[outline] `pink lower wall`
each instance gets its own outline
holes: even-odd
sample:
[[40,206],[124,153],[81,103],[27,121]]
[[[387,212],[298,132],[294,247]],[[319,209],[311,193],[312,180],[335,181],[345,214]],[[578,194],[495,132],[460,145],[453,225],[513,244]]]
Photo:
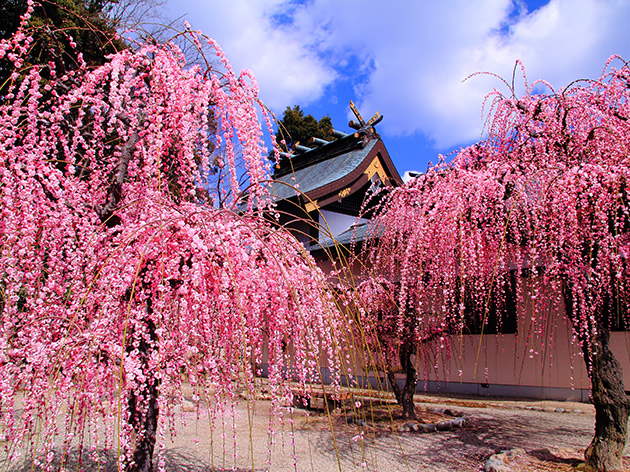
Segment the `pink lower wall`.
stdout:
[[[416,357],[419,381],[418,390],[430,392],[436,391],[480,395],[516,396],[561,399],[587,400],[590,383],[581,350],[574,340],[571,325],[565,315],[562,301],[549,302],[548,319],[542,323],[532,323],[531,299],[525,293],[518,309],[517,334],[493,335],[455,335],[448,337],[442,348],[436,342],[423,346]],[[630,332],[613,332],[610,339],[611,349],[621,365],[626,389],[630,391]]]
[[[580,348],[574,341],[571,326],[564,313],[564,307],[560,297],[546,297],[549,316],[545,323],[532,323],[531,297],[525,291],[522,295],[518,313],[517,334],[493,335],[454,335],[449,337],[441,349],[437,342],[422,347],[415,360],[419,376],[418,391],[491,396],[508,396],[586,401],[589,395],[590,383]],[[360,384],[385,385],[382,368],[375,368],[374,364],[382,366],[382,360],[369,361],[364,349],[357,344],[350,351],[349,365]],[[610,341],[612,350],[622,367],[626,389],[630,391],[630,332],[612,332]],[[329,274],[333,267],[328,259],[317,263]],[[324,359],[319,359],[324,379],[329,366]],[[521,290],[527,291],[532,288],[524,285]],[[404,379],[399,375],[399,382]]]

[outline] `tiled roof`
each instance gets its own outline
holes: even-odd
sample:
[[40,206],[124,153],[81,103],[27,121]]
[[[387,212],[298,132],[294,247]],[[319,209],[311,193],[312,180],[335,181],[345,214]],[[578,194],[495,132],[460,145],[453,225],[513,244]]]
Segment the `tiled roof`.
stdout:
[[304,153],[302,159],[306,159],[310,154],[314,164],[306,166],[296,166],[295,172],[290,172],[274,178],[278,182],[274,182],[272,190],[275,199],[287,199],[295,196],[296,192],[292,187],[297,183],[299,191],[305,194],[346,177],[364,161],[378,141],[370,139],[364,147],[358,145],[337,155],[329,157],[325,155],[325,148],[331,145]]

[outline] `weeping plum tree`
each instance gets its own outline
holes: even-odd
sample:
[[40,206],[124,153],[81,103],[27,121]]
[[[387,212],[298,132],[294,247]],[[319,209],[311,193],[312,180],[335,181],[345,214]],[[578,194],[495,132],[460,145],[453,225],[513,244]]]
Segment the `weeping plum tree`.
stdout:
[[[502,207],[493,212],[491,202],[501,207],[504,201],[487,174],[442,166],[433,168],[404,187],[393,190],[381,203],[370,229],[370,243],[361,255],[368,261],[365,281],[356,290],[365,338],[371,348],[382,354],[383,360],[377,362],[384,367],[404,417],[416,417],[413,399],[418,379],[416,366],[418,359],[437,343],[440,348],[447,346],[449,335],[462,332],[471,321],[483,326],[487,297],[472,296],[490,286],[479,273],[495,274],[494,284],[502,286],[508,282],[509,274],[495,271],[492,255],[498,253],[501,234],[479,225],[500,224],[504,216]],[[400,368],[405,377],[402,387],[398,386],[395,374]],[[505,304],[504,293],[494,291],[498,297],[494,302],[500,307]],[[480,259],[469,267],[465,264],[473,254]],[[476,250],[486,252],[488,258],[481,258]],[[480,203],[489,207],[482,216]],[[470,241],[464,238],[465,234],[471,235]]]
[[[373,225],[375,244],[366,251],[372,265],[372,276],[396,283],[399,288],[394,295],[398,314],[393,332],[398,336],[409,328],[409,312],[413,313],[413,337],[417,347],[422,340],[421,329],[432,326],[440,330],[454,324],[463,327],[472,304],[481,310],[485,322],[491,303],[498,307],[507,306],[500,287],[509,282],[510,272],[520,274],[515,283],[520,286],[525,275],[533,280],[532,316],[535,328],[559,322],[545,307],[544,294],[554,293],[564,299],[565,311],[584,356],[592,386],[592,400],[596,410],[595,437],[585,453],[586,464],[598,471],[621,470],[630,404],[624,388],[620,365],[608,345],[612,327],[628,326],[627,294],[630,287],[629,247],[630,238],[630,66],[613,57],[599,80],[579,81],[557,92],[541,82],[526,86],[524,97],[504,96],[495,91],[487,97],[493,107],[488,124],[488,139],[461,151],[449,164],[442,162],[386,198]],[[534,87],[547,86],[549,94],[533,94]]]
[[[113,55],[104,65],[91,70],[84,65],[65,75],[55,73],[54,63],[21,69],[32,39],[21,29],[10,39],[0,42],[0,57],[11,61],[15,70],[2,90],[0,109],[0,380],[0,427],[10,456],[29,449],[31,459],[48,467],[69,448],[91,444],[97,461],[101,450],[120,450],[120,469],[151,471],[157,438],[162,452],[175,408],[183,401],[182,382],[190,383],[198,406],[203,399],[213,415],[234,397],[238,377],[251,392],[265,345],[268,352],[269,375],[275,399],[291,393],[285,389],[287,375],[302,381],[318,377],[319,356],[329,356],[333,371],[337,364],[332,337],[339,321],[321,274],[293,237],[271,227],[254,213],[268,204],[263,181],[268,173],[255,82],[250,73],[235,74],[216,43],[209,42],[225,66],[221,71],[187,66],[184,57],[173,44],[151,45]],[[210,162],[223,168],[229,180],[216,188],[233,196],[225,209],[215,205],[226,196],[212,194],[207,184],[212,175]],[[237,199],[240,173],[248,178],[247,201]],[[202,36],[187,33],[201,47]],[[237,169],[237,157],[245,166]]]
[[[387,279],[372,276],[359,284],[356,291],[360,321],[357,325],[363,330],[356,335],[367,343],[373,362],[377,368],[383,368],[398,404],[402,409],[402,419],[417,418],[413,397],[418,383],[418,375],[413,358],[424,345],[438,339],[442,339],[449,334],[456,332],[460,325],[451,318],[437,319],[425,311],[425,318],[420,318],[414,308],[408,304],[403,310],[398,306],[400,289],[400,285]],[[405,378],[402,387],[398,384],[396,373],[400,369]]]

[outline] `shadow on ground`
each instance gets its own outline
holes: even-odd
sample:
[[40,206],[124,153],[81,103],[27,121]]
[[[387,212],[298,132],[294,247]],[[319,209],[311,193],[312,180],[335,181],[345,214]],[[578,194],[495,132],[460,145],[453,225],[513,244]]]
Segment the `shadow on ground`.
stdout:
[[[397,433],[371,429],[368,424],[348,423],[347,419],[341,418],[333,424],[334,439],[328,417],[300,419],[293,430],[283,440],[276,436],[276,442],[270,453],[266,410],[262,410],[255,418],[255,434],[243,436],[254,440],[255,459],[262,461],[269,452],[273,471],[294,471],[291,446],[293,434],[295,441],[295,453],[299,458],[299,470],[319,471],[324,470],[396,472],[426,470],[434,472],[469,472],[481,470],[487,458],[501,450],[519,448],[525,449],[531,459],[553,464],[571,466],[577,460],[561,458],[558,454],[558,448],[570,451],[574,458],[579,457],[593,435],[593,416],[504,409],[463,408],[469,423],[463,429],[423,434],[409,432]],[[176,445],[168,446],[164,455],[166,470],[177,472],[223,472],[231,469],[231,453],[215,460],[213,469],[208,449],[191,447],[187,436],[181,435]],[[113,472],[117,470],[117,456],[115,451],[100,452],[98,463],[86,449],[82,454],[76,449],[71,451],[63,464],[58,458],[54,464],[54,470],[97,472]],[[28,461],[20,467],[0,463],[0,470],[24,472],[42,470]],[[247,465],[248,451],[242,451],[236,472],[252,471]],[[247,434],[246,421],[239,428]],[[254,468],[255,472],[266,470],[266,466]]]
[[575,468],[584,460],[580,459],[568,458],[563,458],[558,456],[554,454],[548,449],[544,448],[544,449],[535,450],[529,452],[529,456],[530,455],[541,461],[556,463],[561,464],[565,464]]
[[491,455],[506,449],[523,448],[532,456],[542,461],[576,465],[580,460],[566,459],[554,455],[547,448],[552,445],[574,450],[583,450],[588,444],[593,433],[584,423],[583,419],[576,415],[562,415],[550,413],[507,410],[490,412],[477,409],[465,412],[469,422],[464,429],[424,434],[410,432],[393,434],[382,434],[371,438],[367,428],[364,433],[363,442],[355,440],[361,429],[351,424],[345,431],[335,431],[335,449],[333,445],[330,431],[314,431],[309,434],[312,446],[323,454],[338,455],[342,463],[355,466],[367,458],[371,471],[379,462],[400,464],[400,470],[444,470],[477,471]]
[[[78,449],[72,449],[63,459],[58,453],[52,463],[53,469],[68,472],[76,471],[89,472],[118,472],[118,455],[113,451],[99,451],[98,460],[93,459],[93,454],[86,449],[82,451]],[[252,472],[252,469],[213,468],[208,464],[191,455],[180,453],[176,451],[171,450],[164,452],[165,468],[170,472]],[[0,463],[0,470],[10,470],[16,472],[40,472],[46,469],[44,465],[37,466],[29,459],[20,464],[6,464]],[[254,472],[261,472],[265,469],[254,469]]]

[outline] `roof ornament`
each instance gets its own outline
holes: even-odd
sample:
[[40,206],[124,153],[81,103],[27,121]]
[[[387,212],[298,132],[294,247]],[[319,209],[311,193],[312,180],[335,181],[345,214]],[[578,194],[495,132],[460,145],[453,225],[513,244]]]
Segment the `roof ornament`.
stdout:
[[361,134],[365,134],[369,138],[374,138],[378,136],[374,128],[374,126],[382,121],[383,117],[378,110],[366,123],[363,119],[355,105],[351,99],[350,103],[350,107],[358,121],[358,123],[353,120],[349,122],[348,126],[356,130]]
[[330,141],[329,141],[315,137],[311,137],[308,141],[309,144],[314,145],[317,147],[318,147],[329,144]]
[[[349,121],[349,126],[357,131],[349,134],[331,128],[328,134],[334,139],[331,141],[314,137],[311,137],[308,141],[308,146],[303,145],[298,141],[294,142],[291,148],[288,152],[279,152],[280,158],[286,162],[291,160],[297,156],[307,153],[316,149],[325,147],[338,140],[351,136],[358,140],[357,144],[363,148],[370,140],[381,138],[376,132],[374,126],[382,121],[383,117],[378,110],[366,123],[363,119],[353,101],[351,99],[350,107],[357,119],[358,123],[353,120]],[[278,162],[275,167],[279,169],[283,166]]]
[[301,153],[307,152],[312,150],[312,148],[305,146],[301,145],[298,140],[292,147],[293,151],[298,154]]

